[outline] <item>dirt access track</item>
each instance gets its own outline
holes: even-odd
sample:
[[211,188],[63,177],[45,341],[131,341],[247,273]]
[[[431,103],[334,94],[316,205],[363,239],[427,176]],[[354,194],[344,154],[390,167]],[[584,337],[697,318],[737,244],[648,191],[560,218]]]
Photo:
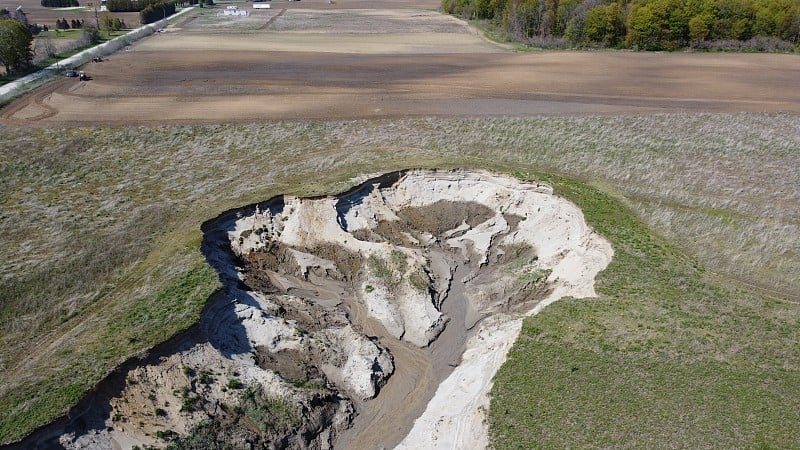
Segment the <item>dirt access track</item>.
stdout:
[[251,10],[250,17],[232,18],[217,16],[215,10],[198,10],[180,22],[99,64],[83,67],[92,78],[88,83],[64,78],[29,94],[0,109],[0,120],[7,123],[37,125],[104,125],[186,123],[252,122],[261,120],[387,118],[413,116],[518,116],[548,114],[610,114],[673,111],[800,111],[800,55],[601,52],[515,52],[507,47],[488,42],[462,22],[435,12],[437,2],[427,0],[389,3],[315,0],[289,3],[274,2],[272,10]]

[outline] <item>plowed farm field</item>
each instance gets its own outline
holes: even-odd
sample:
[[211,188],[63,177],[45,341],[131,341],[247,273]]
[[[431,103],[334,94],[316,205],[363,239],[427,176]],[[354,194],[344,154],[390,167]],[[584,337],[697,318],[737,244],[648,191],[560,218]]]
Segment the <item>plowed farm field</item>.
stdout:
[[245,122],[291,119],[340,119],[439,116],[515,116],[581,114],[616,114],[689,111],[800,111],[800,59],[797,55],[601,52],[516,52],[504,45],[489,42],[461,21],[439,14],[431,2],[389,4],[389,10],[373,2],[305,3],[274,3],[269,10],[250,10],[250,16],[233,18],[219,15],[222,8],[192,11],[185,19],[111,57],[103,63],[83,66],[91,81],[60,80],[23,97],[0,110],[5,123],[38,125],[101,125]]

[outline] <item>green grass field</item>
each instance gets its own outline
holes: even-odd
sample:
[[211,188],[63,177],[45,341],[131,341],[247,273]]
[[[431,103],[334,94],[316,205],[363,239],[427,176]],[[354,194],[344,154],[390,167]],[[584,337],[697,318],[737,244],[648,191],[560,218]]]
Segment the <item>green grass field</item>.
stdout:
[[709,279],[695,260],[647,229],[631,211],[612,198],[592,188],[562,179],[555,179],[556,191],[580,205],[590,223],[614,243],[615,259],[597,281],[601,299],[559,301],[539,315],[525,320],[521,336],[495,381],[489,418],[492,439],[496,448],[546,448],[568,445],[580,448],[794,448],[800,441],[800,345],[800,307],[794,302],[729,287],[717,279]]
[[0,288],[0,441],[13,440],[62,413],[117,364],[191,325],[218,282],[199,251],[201,223],[221,212],[282,193],[307,194],[337,193],[353,185],[352,177],[410,167],[476,167],[507,172],[547,173],[559,192],[583,208],[589,221],[615,244],[616,257],[599,282],[600,300],[558,302],[526,322],[524,333],[496,384],[490,421],[497,446],[706,446],[718,442],[790,446],[798,440],[798,298],[800,291],[800,222],[797,187],[800,183],[800,126],[795,116],[758,114],[674,114],[645,116],[506,119],[442,119],[69,129],[0,127]]

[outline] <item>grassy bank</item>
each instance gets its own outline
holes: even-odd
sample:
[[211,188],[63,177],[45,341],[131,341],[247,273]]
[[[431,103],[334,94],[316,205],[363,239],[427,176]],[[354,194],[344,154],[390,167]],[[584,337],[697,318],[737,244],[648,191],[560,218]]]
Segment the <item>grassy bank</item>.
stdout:
[[632,212],[617,201],[591,187],[556,178],[556,191],[581,206],[589,223],[611,240],[615,249],[614,261],[598,280],[599,300],[564,300],[549,307],[539,315],[526,320],[520,337],[495,381],[489,418],[492,440],[496,448],[546,448],[559,446],[633,448],[792,448],[800,438],[800,341],[800,305],[724,285],[716,280],[709,280],[697,262],[648,230]]
[[[665,269],[664,279],[609,269],[601,290],[607,297],[590,305],[608,305],[609,311],[627,314],[646,304],[651,317],[668,307],[681,313],[659,328],[652,346],[668,340],[672,348],[692,336],[683,330],[699,328],[722,307],[740,308],[759,326],[780,314],[796,314],[786,303],[772,303],[741,290],[734,296],[708,280],[713,274],[692,269],[695,260],[729,280],[756,285],[785,299],[800,293],[800,223],[797,215],[800,156],[800,127],[795,116],[755,114],[676,114],[647,116],[507,119],[438,119],[154,127],[47,129],[0,127],[0,256],[0,367],[0,408],[13,413],[0,415],[0,440],[13,439],[62,412],[117,363],[186,327],[193,321],[216,282],[199,251],[201,223],[225,210],[285,193],[302,194],[334,193],[350,187],[354,176],[407,167],[478,167],[507,171],[532,170],[564,175],[600,186],[618,201],[601,196],[617,210],[619,201],[633,212],[609,222],[607,229],[589,213],[596,226],[618,246],[637,236],[628,254],[618,249],[614,264]],[[736,361],[749,361],[756,351],[764,353],[769,371],[777,364],[770,333],[754,344],[727,337],[722,341],[741,345]],[[647,336],[635,323],[620,320],[612,331],[635,343]],[[637,217],[671,242],[652,239],[641,223],[625,238],[611,233]],[[727,347],[704,347],[690,340],[698,348],[674,361],[706,361]],[[683,282],[699,303],[677,301]],[[642,301],[662,291],[667,292],[662,302]],[[736,312],[721,327],[739,326]],[[537,321],[567,307],[557,304]],[[594,207],[563,191],[590,212]]]

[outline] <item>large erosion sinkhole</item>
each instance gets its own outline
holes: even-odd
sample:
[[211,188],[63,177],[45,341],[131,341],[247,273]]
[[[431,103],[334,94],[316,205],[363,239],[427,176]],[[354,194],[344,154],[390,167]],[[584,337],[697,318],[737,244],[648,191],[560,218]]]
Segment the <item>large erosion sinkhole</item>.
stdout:
[[520,318],[563,296],[593,297],[594,276],[610,262],[611,245],[588,227],[576,206],[553,195],[550,187],[490,173],[460,170],[409,170],[370,178],[344,194],[317,198],[280,197],[225,213],[203,225],[203,251],[224,285],[209,301],[198,326],[151,351],[146,359],[131,361],[106,380],[65,419],[20,444],[32,449],[57,439],[64,448],[157,446],[175,443],[236,448],[478,448],[485,444],[486,430],[480,416],[492,378],[519,331]]
[[342,195],[319,198],[279,197],[247,208],[218,221],[206,238],[218,249],[215,266],[227,278],[228,300],[209,310],[204,327],[223,355],[247,355],[257,367],[273,373],[296,390],[309,386],[324,386],[339,398],[338,415],[332,415],[323,437],[338,448],[376,448],[396,446],[410,431],[415,419],[422,415],[440,384],[458,367],[470,336],[476,334],[483,320],[493,316],[492,325],[532,311],[539,304],[565,296],[592,296],[594,275],[608,263],[611,248],[586,225],[580,212],[570,203],[554,196],[550,187],[483,172],[415,170],[388,174],[370,179]]

